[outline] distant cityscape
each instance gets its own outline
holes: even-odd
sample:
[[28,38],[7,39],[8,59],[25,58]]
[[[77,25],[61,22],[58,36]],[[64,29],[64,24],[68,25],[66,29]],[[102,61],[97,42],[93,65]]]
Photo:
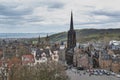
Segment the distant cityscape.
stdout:
[[0,33],[0,38],[36,38],[40,35],[41,37],[45,37],[47,34],[51,35],[56,33],[50,32],[52,33]]
[[0,0],[0,80],[120,80],[120,0]]
[[[118,40],[108,39],[106,36],[107,32],[106,34],[102,36],[103,40],[98,40],[96,39],[82,42],[78,42],[78,38],[82,38],[80,37],[76,38],[77,33],[74,28],[73,19],[73,14],[71,11],[70,26],[69,30],[67,33],[66,40],[56,41],[52,41],[52,37],[50,37],[55,33],[9,33],[1,33],[0,36],[0,80],[28,80],[29,77],[29,80],[75,80],[73,79],[80,80],[93,80],[93,78],[100,80],[106,79],[107,80],[112,80],[107,76],[109,76],[114,80],[119,80],[120,78],[120,42],[119,37],[118,35]],[[101,78],[97,78],[98,76],[102,76]]]

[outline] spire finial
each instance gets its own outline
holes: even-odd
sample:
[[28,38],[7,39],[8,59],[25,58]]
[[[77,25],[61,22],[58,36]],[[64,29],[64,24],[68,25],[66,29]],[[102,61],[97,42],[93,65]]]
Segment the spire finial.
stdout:
[[38,43],[42,42],[40,40],[40,34],[38,38]]
[[49,37],[47,32],[46,41],[48,41]]
[[71,17],[70,26],[70,30],[73,30],[73,12],[71,10]]

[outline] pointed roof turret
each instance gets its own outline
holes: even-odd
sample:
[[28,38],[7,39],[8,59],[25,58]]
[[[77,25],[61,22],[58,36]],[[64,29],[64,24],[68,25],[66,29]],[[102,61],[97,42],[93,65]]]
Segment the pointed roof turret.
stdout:
[[47,32],[46,41],[49,41],[49,37]]
[[40,34],[38,38],[38,43],[42,42],[41,41],[40,38]]

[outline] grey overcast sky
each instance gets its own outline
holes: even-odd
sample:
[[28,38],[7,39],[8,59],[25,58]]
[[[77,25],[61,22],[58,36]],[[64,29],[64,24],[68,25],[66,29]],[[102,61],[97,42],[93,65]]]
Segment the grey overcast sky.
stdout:
[[74,23],[74,27],[75,29],[94,28],[116,28],[120,28],[120,0],[0,0],[0,33],[16,33],[16,32],[20,33],[20,32],[24,33],[31,32],[29,33],[48,32],[59,32],[66,31],[69,29],[70,19],[70,15],[71,9],[73,12]]

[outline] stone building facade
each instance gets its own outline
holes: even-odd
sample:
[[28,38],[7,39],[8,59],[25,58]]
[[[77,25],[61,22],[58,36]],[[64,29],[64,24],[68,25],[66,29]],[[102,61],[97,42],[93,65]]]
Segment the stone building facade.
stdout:
[[76,33],[73,26],[73,15],[71,11],[71,17],[70,26],[70,30],[68,32],[67,47],[65,56],[66,60],[66,63],[69,65],[73,65],[73,57],[74,49],[76,45]]

